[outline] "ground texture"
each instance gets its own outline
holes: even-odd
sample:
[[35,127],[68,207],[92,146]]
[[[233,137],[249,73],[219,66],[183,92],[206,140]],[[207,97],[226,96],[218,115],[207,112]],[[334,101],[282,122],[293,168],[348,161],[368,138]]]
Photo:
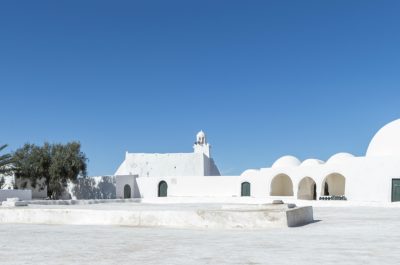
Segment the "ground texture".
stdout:
[[209,230],[154,228],[144,228],[105,226],[37,225],[0,225],[0,264],[165,264],[347,264],[400,264],[400,232],[398,228],[400,223],[400,208],[372,207],[315,207],[314,218],[319,221],[302,227],[292,228],[276,228],[261,230]]

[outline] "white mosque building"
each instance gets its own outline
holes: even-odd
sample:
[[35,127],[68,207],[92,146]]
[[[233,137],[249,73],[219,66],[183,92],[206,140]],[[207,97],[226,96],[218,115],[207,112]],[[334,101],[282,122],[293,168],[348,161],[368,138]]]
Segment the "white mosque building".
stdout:
[[245,171],[239,176],[221,176],[211,156],[211,146],[207,143],[206,136],[201,130],[197,135],[193,153],[157,154],[126,153],[125,159],[116,172],[116,192],[117,198],[141,198],[170,196],[175,197],[231,197],[250,196],[256,198],[284,198],[308,200],[345,199],[353,201],[370,201],[383,202],[400,201],[400,119],[388,124],[379,130],[371,141],[365,155],[357,157],[348,153],[333,154],[326,162],[318,159],[307,159],[302,161],[291,155],[284,156],[275,161],[270,168],[250,169]]

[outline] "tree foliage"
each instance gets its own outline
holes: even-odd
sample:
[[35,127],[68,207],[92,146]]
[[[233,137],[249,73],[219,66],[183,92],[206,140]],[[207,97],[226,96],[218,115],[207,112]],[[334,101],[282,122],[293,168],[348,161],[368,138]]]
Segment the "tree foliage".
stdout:
[[[2,154],[4,155],[0,155],[0,175],[6,175],[12,172],[12,163],[13,162],[12,155],[10,154]],[[0,146],[0,152],[2,152],[8,145],[5,144],[5,145]]]
[[57,199],[62,195],[62,193],[67,184],[68,180],[75,181],[79,176],[86,177],[87,164],[86,166],[87,159],[84,153],[80,151],[81,146],[79,142],[71,142],[64,145],[62,144],[52,144],[46,143],[42,146],[37,146],[33,144],[26,144],[21,148],[14,152],[13,156],[15,177],[18,178],[28,179],[35,188],[39,180],[43,179],[47,189],[48,198]]

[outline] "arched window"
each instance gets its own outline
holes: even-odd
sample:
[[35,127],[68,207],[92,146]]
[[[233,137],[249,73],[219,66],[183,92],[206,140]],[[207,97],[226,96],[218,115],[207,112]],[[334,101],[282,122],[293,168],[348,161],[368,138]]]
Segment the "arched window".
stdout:
[[125,200],[127,198],[131,198],[131,189],[130,185],[126,184],[124,187],[124,196]]
[[241,185],[241,196],[251,196],[250,183],[248,182],[243,182]]
[[158,197],[167,197],[167,193],[168,187],[167,183],[165,181],[161,181],[160,183],[159,181],[158,188]]

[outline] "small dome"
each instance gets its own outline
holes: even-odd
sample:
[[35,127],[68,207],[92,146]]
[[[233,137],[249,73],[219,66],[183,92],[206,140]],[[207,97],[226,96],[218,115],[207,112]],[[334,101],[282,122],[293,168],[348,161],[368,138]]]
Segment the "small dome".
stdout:
[[327,163],[339,163],[347,160],[354,157],[355,156],[349,153],[341,152],[343,153],[338,153],[330,157],[327,161]]
[[312,166],[324,164],[324,161],[316,159],[307,159],[303,161],[300,166]]
[[258,174],[259,170],[253,169],[247,169],[249,170],[245,170],[241,175],[242,176],[253,176]]
[[366,156],[400,156],[400,118],[386,125],[377,132],[371,141],[366,152]]
[[301,163],[301,161],[297,158],[293,156],[289,155],[288,155],[280,158],[273,163],[272,168],[279,168],[292,167],[296,167],[300,165]]

